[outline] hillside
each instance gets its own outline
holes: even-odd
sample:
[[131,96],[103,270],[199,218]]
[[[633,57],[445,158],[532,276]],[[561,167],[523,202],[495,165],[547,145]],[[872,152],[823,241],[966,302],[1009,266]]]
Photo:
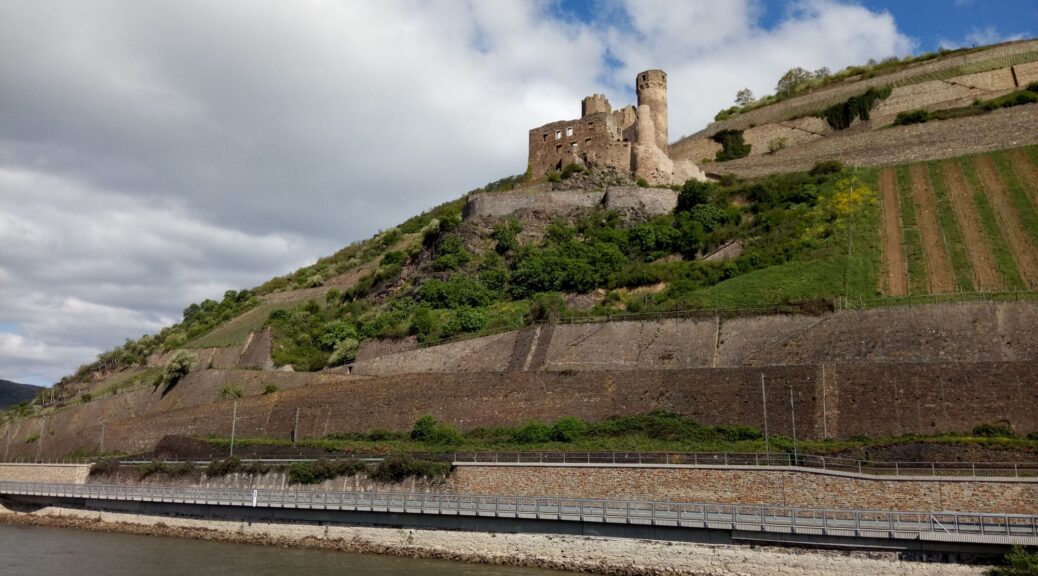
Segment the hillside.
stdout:
[[21,384],[6,380],[0,379],[0,410],[4,410],[22,402],[28,402],[34,400],[40,388],[36,386]]
[[[324,437],[392,426],[397,434],[423,412],[436,413],[462,428],[514,425],[531,418],[548,419],[563,409],[592,420],[633,411],[672,410],[718,425],[756,426],[757,412],[723,389],[757,390],[767,366],[769,385],[802,386],[817,419],[802,431],[814,438],[959,432],[1004,419],[1028,432],[1035,426],[1028,386],[1004,392],[1017,400],[948,419],[971,395],[964,382],[985,382],[992,391],[1033,374],[1033,302],[1038,293],[1038,121],[1038,86],[986,89],[984,97],[903,117],[892,104],[916,106],[896,91],[973,74],[1011,74],[1015,84],[1038,51],[1027,42],[905,63],[862,75],[849,75],[726,117],[710,129],[728,133],[722,143],[701,134],[673,144],[677,149],[743,152],[708,164],[714,180],[653,188],[618,170],[572,164],[539,180],[515,175],[487,185],[287,275],[185,308],[182,322],[109,351],[61,381],[40,416],[51,420],[52,451],[90,450],[99,418],[109,417],[127,449],[142,449],[165,433],[226,435],[224,412],[239,398],[253,435],[283,437],[294,409],[310,413],[309,436]],[[835,127],[767,153],[751,152],[764,141],[749,118],[785,117],[873,90],[882,77],[901,79],[838,114]],[[919,391],[913,402],[894,394],[901,420],[888,424],[850,415],[870,403],[869,386],[902,377]],[[442,404],[441,392],[461,407],[478,395],[496,408],[468,416]],[[825,413],[825,396],[842,388],[843,417]],[[365,399],[373,406],[363,412],[336,394]],[[923,406],[939,379],[941,397]],[[937,307],[973,300],[973,308]],[[921,414],[942,405],[929,421]],[[527,396],[535,388],[549,400]],[[951,328],[936,320],[955,317]]]

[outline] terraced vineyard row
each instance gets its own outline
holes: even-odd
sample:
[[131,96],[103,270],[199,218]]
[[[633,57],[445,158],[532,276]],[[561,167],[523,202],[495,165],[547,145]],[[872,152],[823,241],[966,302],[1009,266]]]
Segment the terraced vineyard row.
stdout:
[[884,274],[881,279],[880,291],[889,296],[977,291],[1038,290],[1038,146],[1009,151],[884,169],[879,180],[883,222],[882,226]]

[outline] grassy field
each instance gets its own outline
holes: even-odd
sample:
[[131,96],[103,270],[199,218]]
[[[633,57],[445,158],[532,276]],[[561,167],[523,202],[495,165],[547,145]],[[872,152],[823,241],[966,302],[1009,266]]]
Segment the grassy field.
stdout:
[[896,170],[901,215],[903,244],[908,266],[909,294],[924,294],[929,292],[927,278],[926,263],[922,241],[920,237],[916,212],[912,197],[911,186],[911,179],[908,166],[899,166]]

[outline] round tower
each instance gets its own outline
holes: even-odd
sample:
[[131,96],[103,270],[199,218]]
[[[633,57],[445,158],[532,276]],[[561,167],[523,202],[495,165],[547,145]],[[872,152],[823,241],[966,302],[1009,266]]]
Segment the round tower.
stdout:
[[641,72],[636,76],[637,105],[649,105],[655,130],[655,142],[662,151],[668,152],[668,123],[667,100],[667,77],[665,71],[655,69]]

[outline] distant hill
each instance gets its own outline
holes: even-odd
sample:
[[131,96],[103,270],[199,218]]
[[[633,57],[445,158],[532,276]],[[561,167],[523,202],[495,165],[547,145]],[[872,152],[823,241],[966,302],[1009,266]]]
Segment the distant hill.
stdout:
[[0,410],[6,409],[14,405],[24,401],[29,401],[35,398],[40,388],[36,386],[17,383],[11,381],[0,379]]

